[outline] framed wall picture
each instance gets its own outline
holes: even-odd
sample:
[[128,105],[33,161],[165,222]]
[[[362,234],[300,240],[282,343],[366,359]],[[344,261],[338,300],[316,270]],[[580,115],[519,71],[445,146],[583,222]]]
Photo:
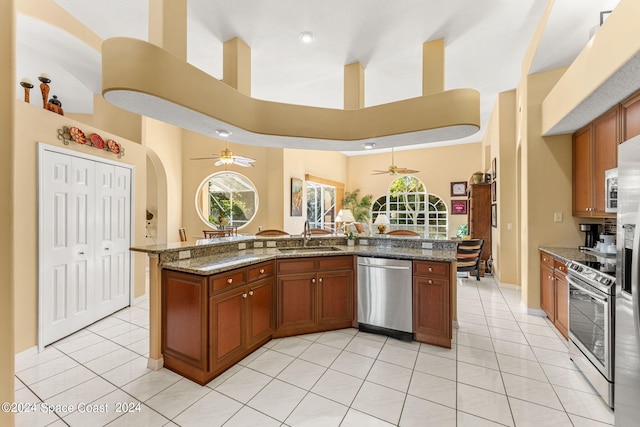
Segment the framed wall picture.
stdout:
[[296,178],[291,178],[291,209],[290,216],[302,216],[303,196],[303,180]]
[[491,207],[491,223],[492,227],[497,228],[497,204],[492,204]]
[[467,214],[467,210],[468,204],[467,200],[452,200],[451,203],[451,214],[453,215],[460,214]]
[[462,181],[458,182],[452,182],[450,183],[451,187],[451,196],[453,197],[462,196],[466,196],[467,185],[467,181]]
[[496,185],[497,187],[497,183],[495,180],[491,182],[491,198],[492,202],[496,202],[497,200],[497,190]]
[[492,181],[495,181],[497,176],[497,162],[495,156],[492,161],[492,166],[491,177]]

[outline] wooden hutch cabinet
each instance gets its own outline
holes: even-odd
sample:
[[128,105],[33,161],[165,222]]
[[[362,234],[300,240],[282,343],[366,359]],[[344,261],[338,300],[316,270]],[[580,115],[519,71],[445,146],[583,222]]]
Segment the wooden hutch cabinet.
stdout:
[[491,234],[491,194],[490,190],[491,184],[486,183],[480,184],[472,184],[468,186],[468,218],[469,236],[473,239],[484,239],[484,244],[481,259],[482,260],[480,273],[482,277],[487,267],[487,262],[491,257],[492,253]]

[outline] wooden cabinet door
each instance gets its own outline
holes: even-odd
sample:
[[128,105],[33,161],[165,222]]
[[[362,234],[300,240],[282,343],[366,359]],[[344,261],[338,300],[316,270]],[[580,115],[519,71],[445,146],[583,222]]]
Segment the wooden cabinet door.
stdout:
[[247,309],[247,347],[250,347],[273,334],[274,326],[274,278],[269,278],[256,283],[248,288]]
[[287,329],[298,329],[308,327],[314,327],[316,323],[316,273],[310,273],[290,274],[278,276],[277,281],[277,330],[280,332]]
[[622,108],[623,134],[621,140],[625,141],[635,136],[640,135],[640,93],[637,93],[622,103]]
[[422,342],[443,346],[450,348],[451,344],[450,300],[450,281],[447,279],[439,279],[420,276],[414,276],[413,283],[413,306],[414,332],[418,340]]
[[556,301],[556,318],[554,323],[558,329],[566,339],[568,336],[568,283],[565,275],[560,274],[556,274],[555,277]]
[[245,333],[246,323],[245,306],[248,295],[246,286],[242,288],[231,290],[209,298],[210,311],[209,338],[210,348],[209,355],[211,363],[210,370],[215,371],[221,366],[231,363],[245,351]]
[[555,282],[553,269],[544,264],[541,264],[540,271],[540,304],[542,309],[546,312],[549,319],[554,322],[556,317],[555,308]]
[[[205,369],[207,361],[206,352],[207,334],[206,330],[207,324],[206,277],[166,270],[162,270],[162,316],[161,345],[162,353],[201,369]],[[174,367],[171,360],[167,365]]]
[[591,151],[592,137],[591,126],[588,126],[576,132],[573,137],[573,216],[590,216],[592,205],[592,170]]
[[353,277],[353,271],[335,271],[331,272],[319,272],[317,280],[318,298],[318,321],[319,325],[332,325],[336,327],[350,327],[353,320],[353,296],[354,292]]
[[594,153],[593,157],[594,173],[593,178],[594,198],[593,207],[596,209],[591,213],[600,216],[606,215],[605,208],[605,171],[617,167],[617,152],[619,137],[619,132],[618,109],[614,108],[600,117],[593,123],[594,143]]

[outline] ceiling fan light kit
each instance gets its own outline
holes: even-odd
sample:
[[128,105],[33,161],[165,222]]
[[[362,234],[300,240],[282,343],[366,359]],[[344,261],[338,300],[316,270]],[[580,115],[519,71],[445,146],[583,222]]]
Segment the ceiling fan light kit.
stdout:
[[228,141],[225,147],[221,152],[219,156],[208,157],[194,158],[190,160],[218,160],[213,164],[216,166],[222,166],[235,165],[243,167],[253,167],[254,159],[242,156],[233,155],[232,151],[228,148]]
[[391,165],[385,170],[374,170],[371,175],[379,175],[388,174],[394,176],[400,174],[409,174],[418,173],[418,170],[410,169],[396,166],[394,160],[394,149],[392,146],[391,151],[392,158],[391,161]]

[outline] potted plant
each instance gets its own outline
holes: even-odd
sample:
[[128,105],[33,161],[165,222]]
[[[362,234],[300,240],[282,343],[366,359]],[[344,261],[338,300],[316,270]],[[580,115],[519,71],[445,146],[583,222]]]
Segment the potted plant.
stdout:
[[359,188],[345,194],[343,201],[343,208],[350,209],[353,214],[356,221],[367,224],[370,219],[371,209],[373,197],[371,194],[364,195],[358,201],[360,190]]
[[345,237],[347,240],[347,244],[348,246],[352,246],[355,244],[355,240],[358,238],[357,234],[351,231],[347,231],[349,232],[345,233]]

